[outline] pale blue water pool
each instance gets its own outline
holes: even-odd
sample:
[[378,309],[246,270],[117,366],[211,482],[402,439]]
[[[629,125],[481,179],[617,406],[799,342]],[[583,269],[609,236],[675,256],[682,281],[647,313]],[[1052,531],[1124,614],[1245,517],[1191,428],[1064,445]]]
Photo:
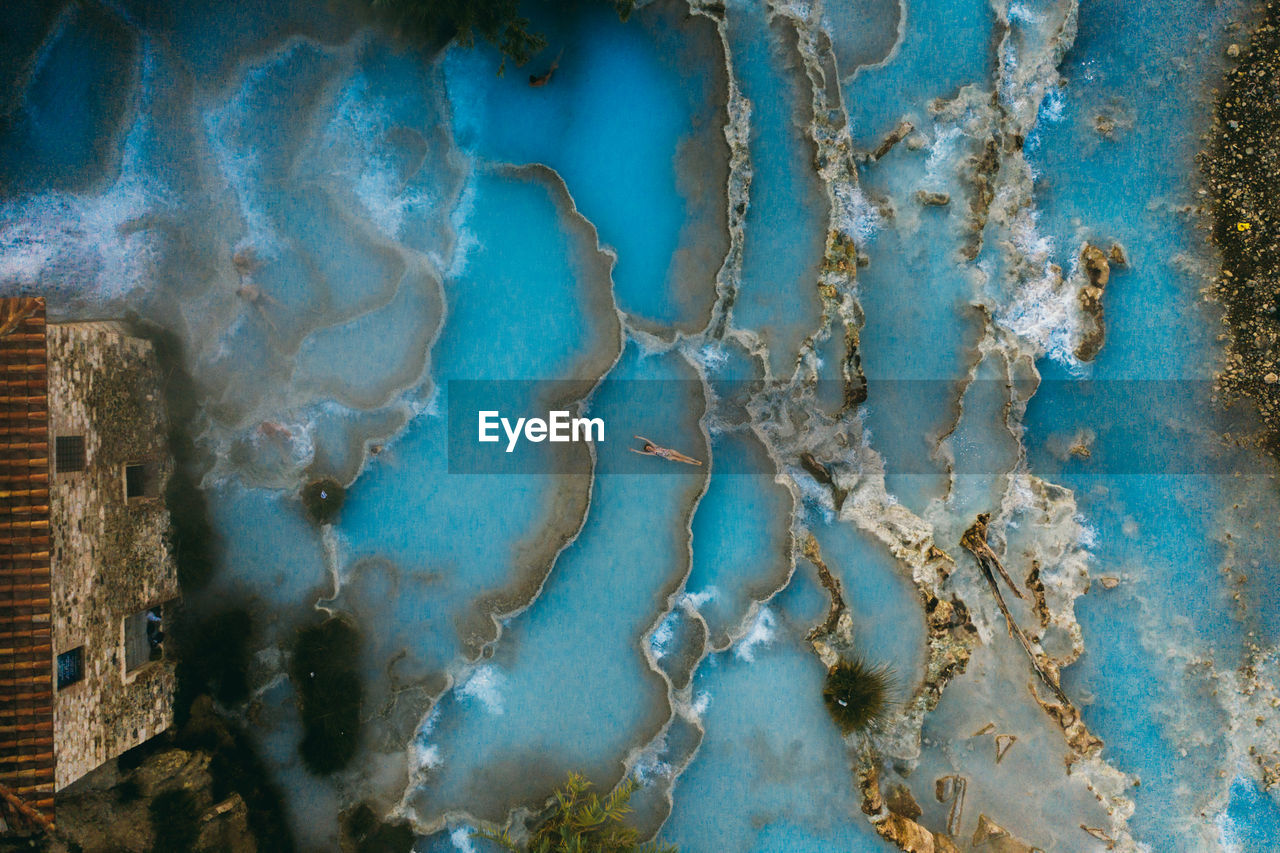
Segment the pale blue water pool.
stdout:
[[[549,45],[526,68],[506,67],[491,46],[406,47],[334,4],[125,1],[1,11],[0,293],[43,293],[59,319],[139,316],[177,336],[197,393],[196,461],[216,537],[214,578],[185,597],[197,616],[244,605],[255,619],[249,702],[222,710],[248,729],[284,799],[299,849],[337,849],[341,813],[360,801],[416,829],[416,851],[485,849],[472,828],[521,827],[572,770],[604,790],[635,776],[635,825],[685,851],[894,850],[867,815],[859,774],[872,765],[892,809],[969,850],[981,816],[1044,850],[1263,851],[1279,846],[1276,797],[1261,766],[1276,752],[1275,463],[1221,440],[1238,422],[1214,411],[1211,380],[1222,359],[1219,317],[1202,295],[1217,262],[1204,240],[1196,162],[1229,43],[1244,41],[1247,6],[1183,0],[1156,9],[1113,0],[967,3],[938,0],[644,4],[625,24],[605,5],[526,4]],[[362,725],[354,759],[333,775],[316,776],[297,753],[304,728],[287,668],[297,630],[322,611],[348,615],[361,630]],[[562,404],[606,422],[602,445],[528,446],[509,473],[481,473],[454,444],[475,430],[451,421],[483,381],[503,382],[502,407],[526,414]],[[887,715],[866,734],[840,735],[821,699],[825,668],[842,655],[889,668],[894,685]],[[990,514],[989,542],[1023,597],[998,587],[1041,665],[1054,669],[1084,728],[1063,727],[961,536],[981,512]],[[1106,340],[1095,361],[1078,359],[1083,242],[1123,248],[1105,294]],[[347,501],[334,525],[312,525],[296,495],[319,475],[341,480]],[[699,459],[696,467],[631,454],[635,433]],[[820,560],[841,588],[843,622],[821,634],[832,601],[815,568]],[[846,406],[843,368],[869,380],[867,400]],[[939,607],[968,615],[972,627],[936,628]],[[912,128],[878,157],[872,155],[903,118]]]

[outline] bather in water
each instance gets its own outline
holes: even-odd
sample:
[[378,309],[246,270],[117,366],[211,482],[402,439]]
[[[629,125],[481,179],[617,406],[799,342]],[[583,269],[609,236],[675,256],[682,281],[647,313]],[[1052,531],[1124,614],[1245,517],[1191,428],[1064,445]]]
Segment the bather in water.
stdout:
[[644,443],[643,449],[629,448],[632,452],[644,455],[653,455],[671,461],[700,466],[702,462],[678,451],[660,446],[641,436],[633,436]]
[[549,83],[554,73],[558,68],[560,60],[563,54],[562,50],[551,64],[547,72],[542,75],[529,75],[529,85],[532,87],[541,87]]

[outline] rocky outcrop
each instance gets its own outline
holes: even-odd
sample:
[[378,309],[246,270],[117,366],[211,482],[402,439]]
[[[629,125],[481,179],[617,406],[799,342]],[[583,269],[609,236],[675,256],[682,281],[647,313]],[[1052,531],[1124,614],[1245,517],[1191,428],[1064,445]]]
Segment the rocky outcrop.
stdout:
[[1213,240],[1222,253],[1222,270],[1214,291],[1224,306],[1229,335],[1228,361],[1219,381],[1227,397],[1242,396],[1254,399],[1263,421],[1264,442],[1271,452],[1280,457],[1280,194],[1276,190],[1275,176],[1280,172],[1280,109],[1275,98],[1274,81],[1280,74],[1280,2],[1267,2],[1264,19],[1253,34],[1247,51],[1237,50],[1238,62],[1229,72],[1217,105],[1211,147],[1202,162],[1213,200]]
[[984,851],[984,853],[1032,853],[1037,849],[1013,836],[1005,829],[994,822],[984,814],[979,814],[976,830],[971,840],[971,849],[975,851]]
[[830,604],[826,620],[812,629],[807,637],[826,666],[833,667],[838,659],[838,655],[830,647],[832,641],[839,642],[843,640],[847,646],[851,644],[851,637],[840,637],[840,628],[843,622],[847,628],[852,626],[846,617],[847,607],[839,579],[834,577],[823,559],[816,538],[809,532],[802,546],[803,555],[816,567],[820,582],[830,597]]
[[[858,773],[859,788],[863,798],[862,809],[879,835],[906,853],[959,853],[960,848],[946,835],[932,832],[907,815],[894,810],[895,803],[901,803],[900,799],[891,798],[888,802],[881,795],[878,772],[873,765],[865,764]],[[918,817],[918,805],[915,809]]]
[[55,804],[56,828],[53,833],[0,844],[0,853],[12,850],[37,850],[52,853],[223,853],[289,853],[294,843],[286,825],[281,800],[244,736],[220,717],[208,695],[195,699],[181,729],[156,738],[108,762],[60,793]]
[[812,453],[805,452],[801,455],[800,459],[803,469],[819,483],[830,488],[832,493],[834,507],[839,513],[848,495],[848,490],[841,487],[835,482],[829,466],[817,460]]
[[134,853],[167,850],[252,853],[261,849],[250,827],[248,807],[239,792],[219,792],[210,768],[214,756],[205,751],[169,747],[153,753],[132,770],[121,769],[114,761],[103,766],[57,802],[57,833],[46,842],[50,851],[79,850],[85,853],[127,851]]
[[1050,695],[1046,697],[1038,690],[1033,689],[1032,694],[1040,706],[1062,729],[1067,742],[1075,754],[1068,758],[1069,765],[1077,760],[1097,756],[1104,744],[1087,729],[1079,712],[1061,688],[1058,663],[1018,626],[1005,601],[995,577],[999,575],[1019,598],[1023,597],[1016,587],[1001,561],[987,543],[989,515],[983,512],[962,536],[961,544],[975,559],[1005,621],[1010,637],[1015,639],[1025,652],[1031,668]]
[[1100,248],[1086,242],[1081,251],[1080,264],[1086,278],[1078,292],[1078,303],[1083,315],[1080,339],[1074,352],[1079,360],[1087,362],[1095,358],[1105,342],[1106,331],[1102,298],[1110,279],[1112,264],[1124,264],[1124,254],[1118,245],[1113,245],[1109,251],[1104,253]]
[[914,124],[904,117],[882,141],[871,155],[873,160],[878,160],[885,156],[892,148],[914,131]]

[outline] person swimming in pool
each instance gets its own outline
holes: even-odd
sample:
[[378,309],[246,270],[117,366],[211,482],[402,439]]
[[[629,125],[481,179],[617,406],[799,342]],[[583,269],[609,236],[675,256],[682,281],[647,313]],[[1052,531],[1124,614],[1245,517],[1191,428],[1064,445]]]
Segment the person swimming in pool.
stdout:
[[656,456],[669,461],[680,462],[686,464],[701,466],[702,462],[670,448],[660,446],[641,436],[633,436],[644,443],[643,449],[627,448],[633,452],[643,455]]
[[551,79],[558,67],[563,54],[563,49],[551,64],[549,69],[544,75],[529,75],[529,85],[536,88],[545,86]]

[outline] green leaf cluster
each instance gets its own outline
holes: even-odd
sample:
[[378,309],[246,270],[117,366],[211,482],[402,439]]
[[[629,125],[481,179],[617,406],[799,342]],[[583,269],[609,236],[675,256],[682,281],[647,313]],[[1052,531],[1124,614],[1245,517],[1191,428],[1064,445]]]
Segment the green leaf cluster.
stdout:
[[676,848],[653,842],[640,845],[637,830],[624,822],[631,810],[628,800],[639,785],[630,777],[602,800],[590,791],[591,783],[582,775],[571,772],[564,787],[555,792],[555,803],[537,826],[527,844],[523,846],[514,842],[506,831],[495,833],[480,831],[476,835],[494,842],[514,853],[677,853]]

